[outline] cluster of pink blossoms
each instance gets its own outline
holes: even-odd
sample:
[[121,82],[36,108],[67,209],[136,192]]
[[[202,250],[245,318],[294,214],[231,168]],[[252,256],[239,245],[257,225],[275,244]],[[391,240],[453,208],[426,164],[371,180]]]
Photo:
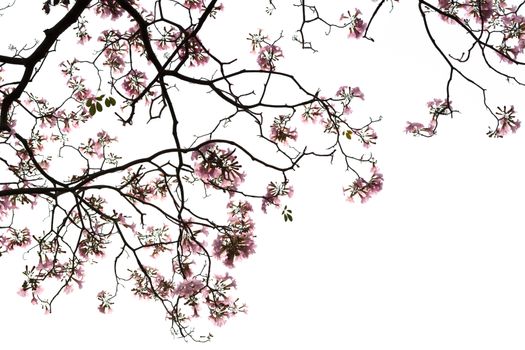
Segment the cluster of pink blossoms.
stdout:
[[407,121],[407,125],[404,132],[413,134],[414,136],[419,135],[430,137],[435,135],[437,126],[438,118],[443,115],[451,115],[454,111],[452,108],[452,101],[448,101],[440,99],[434,98],[433,100],[428,102],[427,105],[431,118],[428,125],[424,126],[422,123],[416,122],[411,122]]
[[54,250],[58,247],[57,242],[43,244],[39,253],[39,261],[37,265],[32,267],[26,266],[24,273],[25,278],[19,291],[18,294],[24,297],[28,296],[30,291],[32,298],[31,303],[35,305],[40,303],[47,313],[51,311],[49,301],[41,299],[41,295],[44,290],[41,285],[43,281],[49,278],[54,278],[62,284],[62,288],[67,295],[74,290],[74,284],[80,289],[83,287],[84,277],[83,261],[76,259],[68,259],[64,261],[60,261],[58,255]]
[[320,105],[316,102],[304,106],[304,111],[301,115],[303,121],[306,122],[310,122],[315,123],[322,119],[323,114],[323,110]]
[[101,313],[111,313],[111,307],[114,303],[111,301],[114,296],[109,293],[105,291],[102,291],[97,294],[97,298],[100,302],[98,309]]
[[508,6],[505,0],[482,0],[478,1],[466,0],[439,0],[439,9],[444,12],[440,14],[441,19],[449,23],[461,23],[472,26],[468,23],[472,20],[479,24],[483,24],[484,31],[491,33],[498,33],[497,39],[493,36],[494,40],[498,40],[498,44],[492,44],[496,49],[501,60],[508,63],[516,63],[517,57],[525,51],[525,17],[517,14],[518,8],[515,6]]
[[104,252],[109,241],[106,236],[91,233],[86,230],[82,230],[82,233],[80,237],[80,241],[78,245],[78,250],[81,257],[87,260],[93,257],[97,258],[101,258],[105,256]]
[[341,86],[338,90],[336,94],[336,95],[340,100],[341,98],[341,103],[343,106],[343,110],[344,114],[350,114],[351,112],[350,104],[354,98],[358,98],[362,100],[364,100],[364,95],[360,89],[361,88],[357,87]]
[[281,203],[280,197],[286,196],[288,197],[292,197],[294,192],[293,187],[287,183],[282,183],[270,182],[267,187],[266,193],[263,198],[262,203],[261,209],[265,214],[267,211],[267,206],[272,205],[279,207]]
[[230,267],[234,267],[234,261],[248,257],[255,252],[255,247],[253,231],[255,226],[249,215],[253,210],[251,204],[245,201],[231,202],[227,203],[230,209],[227,228],[217,236],[213,243],[213,255],[218,259],[222,260],[225,266]]
[[123,37],[121,32],[117,30],[103,30],[98,39],[98,41],[104,44],[103,52],[105,59],[104,65],[110,68],[111,73],[123,73],[125,66],[125,57],[129,51],[128,46],[123,40],[119,40]]
[[363,36],[367,26],[366,22],[364,22],[360,16],[362,14],[359,9],[355,9],[354,14],[348,11],[340,16],[340,21],[342,21],[344,26],[348,26],[349,33],[348,34],[349,37],[352,37],[357,39]]
[[190,9],[200,9],[205,8],[205,5],[203,0],[185,0],[184,3],[185,6]]
[[291,119],[291,115],[281,115],[276,117],[270,129],[271,131],[270,135],[270,139],[287,145],[289,139],[293,140],[297,140],[297,132],[296,128],[292,129],[287,125]]
[[268,45],[262,48],[261,48],[257,56],[257,62],[262,70],[271,71],[275,70],[276,66],[275,67],[276,62],[283,58],[283,54],[281,48],[276,45]]
[[158,256],[162,253],[170,251],[169,244],[172,240],[171,236],[169,233],[169,229],[167,225],[164,225],[160,227],[155,227],[151,226],[147,227],[145,232],[141,231],[137,231],[136,233],[142,245],[145,245],[153,250],[151,256],[154,258]]
[[235,150],[225,149],[220,149],[218,145],[212,144],[208,144],[195,151],[192,154],[192,158],[195,162],[195,174],[207,185],[227,191],[229,191],[231,195],[244,180],[245,174],[240,171],[241,166],[234,154]]
[[173,49],[178,50],[177,53],[180,59],[189,61],[189,67],[204,65],[209,62],[209,55],[197,35],[195,35],[190,32],[178,32],[175,28],[171,27],[168,28],[164,27],[162,32],[159,32],[160,36],[159,38],[154,39],[156,46],[159,50],[163,50]]
[[194,66],[205,65],[209,60],[209,56],[201,43],[200,39],[195,35],[191,33],[176,33],[174,37],[174,45],[179,48],[178,54],[181,60],[188,60],[190,65],[190,66]]
[[357,129],[353,131],[359,138],[365,148],[369,148],[371,144],[376,144],[377,136],[376,132],[375,131],[371,126],[367,125],[367,126],[361,129]]
[[274,71],[276,67],[276,62],[283,58],[283,53],[281,48],[274,43],[270,44],[268,41],[268,36],[264,35],[260,29],[255,33],[250,33],[248,38],[246,39],[250,41],[251,49],[251,53],[256,53],[257,48],[259,51],[257,54],[257,62],[259,66],[262,70],[269,71]]
[[[186,276],[181,282],[176,282],[172,279],[165,278],[157,269],[150,267],[145,267],[148,277],[145,276],[142,271],[135,270],[131,273],[131,277],[134,281],[135,285],[132,291],[138,296],[145,299],[152,299],[156,298],[169,299],[174,298],[181,299],[181,303],[177,302],[175,307],[167,316],[168,319],[176,319],[182,322],[186,322],[191,318],[195,318],[200,317],[200,310],[201,306],[205,306],[208,310],[208,318],[218,326],[222,326],[226,321],[237,313],[246,311],[245,305],[237,305],[238,300],[233,298],[229,295],[232,289],[236,289],[236,281],[227,273],[210,277],[207,285],[202,277],[194,276]],[[99,311],[103,313],[109,313],[112,304],[111,300],[114,296],[105,291],[101,291],[98,295],[98,299],[100,300]],[[153,283],[153,288],[151,288],[149,280]],[[185,307],[189,312],[184,312]]]
[[348,201],[353,202],[355,196],[359,196],[363,204],[373,195],[381,191],[383,184],[383,175],[379,171],[378,167],[372,166],[372,174],[371,178],[367,181],[361,177],[354,180],[353,184],[343,189]]
[[123,88],[130,97],[134,97],[138,96],[145,87],[147,82],[146,73],[142,72],[135,69],[131,69],[125,77],[122,83]]
[[[4,230],[4,232],[0,231],[0,257],[3,252],[7,252],[12,250],[17,247],[27,247],[31,242],[31,236],[30,232],[28,228],[19,229],[15,229],[10,227]],[[5,203],[0,202],[0,218],[2,215],[2,210],[8,208],[14,209],[17,207],[13,207],[12,203]]]
[[213,284],[210,289],[205,290],[204,294],[205,300],[209,313],[209,319],[213,321],[218,326],[224,325],[227,320],[240,312],[246,312],[246,308],[245,304],[237,305],[238,299],[234,299],[229,296],[230,291],[237,288],[235,279],[227,273],[223,275],[216,275],[213,280]]
[[118,140],[109,136],[107,132],[103,131],[99,131],[96,138],[97,139],[89,138],[87,143],[83,144],[79,148],[80,151],[89,156],[96,156],[101,159],[105,157],[104,153],[105,147],[114,142]]
[[[17,207],[16,203],[11,197],[7,196],[2,196],[4,197],[0,197],[0,219],[1,219],[7,216],[7,214],[16,209]],[[10,188],[6,185],[5,185],[1,188],[4,190],[8,190]]]
[[[118,5],[117,0],[99,0],[95,8],[95,12],[102,18],[110,18],[114,21],[121,17],[125,12],[123,8]],[[133,5],[137,4],[135,0],[128,0]]]
[[515,114],[515,110],[513,104],[509,107],[505,106],[503,108],[499,107],[497,112],[496,112],[498,124],[495,130],[491,130],[486,134],[490,137],[495,137],[499,138],[505,136],[510,132],[514,133],[520,128],[521,124],[520,120],[516,119]]

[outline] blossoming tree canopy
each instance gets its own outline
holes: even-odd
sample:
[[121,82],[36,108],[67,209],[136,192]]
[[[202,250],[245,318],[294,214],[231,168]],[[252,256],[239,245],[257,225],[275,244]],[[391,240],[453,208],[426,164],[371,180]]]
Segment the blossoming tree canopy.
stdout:
[[[225,29],[220,17],[239,4],[228,0],[141,1],[137,0],[46,0],[39,11],[42,18],[57,18],[43,32],[35,30],[36,42],[11,44],[0,55],[0,255],[19,249],[26,251],[19,293],[49,313],[57,296],[80,289],[97,261],[112,259],[114,280],[95,295],[100,313],[110,313],[122,288],[129,288],[137,297],[160,303],[175,335],[200,341],[208,340],[210,335],[195,322],[207,319],[219,326],[247,308],[235,295],[236,282],[231,269],[256,252],[255,211],[281,213],[285,222],[293,221],[293,212],[287,205],[294,192],[291,173],[311,157],[323,158],[349,175],[341,194],[351,201],[365,202],[382,189],[384,179],[370,150],[378,138],[374,126],[382,117],[358,115],[353,107],[365,103],[366,94],[356,81],[341,81],[337,90],[327,91],[301,83],[301,79],[279,67],[287,61],[287,49],[301,47],[307,56],[317,53],[316,44],[311,38],[315,24],[327,34],[343,30],[350,40],[366,40],[373,46],[373,35],[381,35],[381,16],[394,15],[399,1],[358,1],[359,8],[337,8],[338,16],[322,14],[329,2],[301,1],[291,5],[261,0],[267,16],[277,16],[286,5],[297,15],[293,32],[255,27],[236,38],[223,38],[219,44],[213,35]],[[521,127],[513,105],[492,106],[486,101],[490,90],[462,68],[474,57],[482,58],[479,64],[504,79],[523,85],[510,68],[520,67],[525,44],[525,18],[520,15],[523,3],[497,0],[415,1],[409,6],[417,6],[429,40],[450,72],[441,97],[428,96],[429,123],[408,122],[405,132],[426,137],[436,136],[439,119],[459,112],[452,107],[450,88],[458,78],[477,88],[488,113],[496,119],[487,135],[499,138]],[[446,52],[435,37],[439,26],[455,26],[464,33],[465,51],[459,55]],[[30,227],[22,213],[29,208],[42,217],[37,227]],[[240,52],[222,52],[218,48],[238,39]],[[7,19],[21,4],[9,3],[0,10]],[[289,85],[285,92],[274,93],[276,83]]]

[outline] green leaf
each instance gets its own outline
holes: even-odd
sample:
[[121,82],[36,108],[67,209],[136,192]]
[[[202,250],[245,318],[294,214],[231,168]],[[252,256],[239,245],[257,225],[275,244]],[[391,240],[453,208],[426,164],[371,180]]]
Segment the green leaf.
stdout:
[[94,116],[96,112],[96,106],[93,104],[92,104],[89,109],[89,112],[91,116]]
[[101,103],[99,102],[96,103],[96,108],[98,112],[102,112],[103,108]]
[[92,105],[92,101],[93,100],[89,99],[86,101],[86,106],[89,107]]
[[111,96],[108,98],[110,101],[111,105],[115,106],[116,104],[116,100],[112,97]]
[[105,95],[101,95],[97,97],[96,98],[97,101],[102,101],[102,99],[103,99]]
[[111,103],[109,99],[107,97],[105,100],[105,106],[109,108],[111,105]]

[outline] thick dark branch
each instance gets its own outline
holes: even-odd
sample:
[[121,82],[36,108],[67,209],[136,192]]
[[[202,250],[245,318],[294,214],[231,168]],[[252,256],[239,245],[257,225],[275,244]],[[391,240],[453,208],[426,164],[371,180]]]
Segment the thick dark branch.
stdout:
[[8,56],[0,55],[0,62],[4,63],[20,65],[24,65],[26,61],[26,59],[25,58],[17,57],[12,57]]
[[30,56],[24,59],[25,70],[22,79],[16,88],[4,98],[0,111],[0,131],[10,131],[8,124],[8,112],[14,102],[19,98],[26,88],[31,79],[35,67],[37,63],[46,57],[53,45],[62,33],[74,24],[89,4],[91,0],[77,0],[75,4],[71,9],[56,25],[49,29],[44,30],[45,38],[42,42]]
[[466,25],[462,20],[455,16],[443,11],[440,9],[424,0],[420,0],[420,6],[422,4],[436,12],[441,15],[451,19],[465,29],[467,33],[473,38],[476,43],[482,47],[488,48],[497,54],[500,54],[513,63],[517,65],[525,65],[525,62],[518,61],[507,54],[498,50],[498,49],[488,43],[483,41],[478,37],[474,34],[473,30]]
[[379,10],[385,2],[387,0],[381,0],[381,1],[376,7],[368,23],[364,34],[363,37],[373,42],[374,42],[374,39],[370,37],[367,36],[368,32],[372,22],[376,16]]

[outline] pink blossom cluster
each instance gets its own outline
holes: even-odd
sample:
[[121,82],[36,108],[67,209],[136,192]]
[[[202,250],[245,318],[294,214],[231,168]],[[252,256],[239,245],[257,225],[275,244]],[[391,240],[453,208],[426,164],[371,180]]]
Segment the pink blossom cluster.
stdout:
[[110,137],[108,133],[102,130],[97,133],[96,139],[90,138],[88,139],[87,143],[83,143],[79,148],[80,151],[89,156],[95,156],[95,155],[99,158],[104,158],[105,148],[109,145],[117,140],[116,138]]
[[296,129],[291,129],[288,125],[291,119],[291,115],[280,115],[275,118],[273,123],[269,130],[271,130],[270,137],[271,140],[285,144],[288,144],[288,140],[297,140],[298,133]]
[[[0,219],[4,218],[10,213],[17,208],[16,202],[15,202],[14,198],[13,198],[9,196],[3,196],[1,197],[0,198]],[[8,190],[10,188],[6,185],[5,185],[1,188],[4,190]]]
[[80,241],[78,245],[78,250],[81,257],[87,260],[94,258],[101,258],[105,256],[105,252],[107,245],[109,242],[107,236],[100,233],[92,232],[83,229],[80,237]]
[[145,87],[147,82],[147,78],[145,73],[141,71],[135,69],[131,69],[126,75],[123,80],[122,86],[126,93],[131,97],[137,97],[142,91]]
[[151,39],[155,42],[157,48],[164,51],[165,50],[172,49],[177,50],[178,55],[181,60],[189,62],[190,67],[205,65],[209,60],[209,55],[208,53],[202,44],[198,36],[189,31],[185,32],[180,32],[173,27],[163,27],[162,32],[159,30],[160,38]]
[[142,245],[153,249],[151,256],[154,258],[158,256],[162,253],[171,251],[169,244],[172,240],[171,236],[169,233],[169,229],[167,225],[163,225],[159,227],[148,226],[145,231],[143,230],[137,231],[136,233]]
[[[120,18],[125,12],[123,8],[118,4],[116,0],[99,0],[95,7],[95,13],[102,18],[110,18],[114,21]],[[135,4],[135,0],[129,0],[131,4]]]
[[[175,306],[172,311],[168,314],[168,319],[176,319],[182,322],[187,322],[192,318],[200,317],[199,311],[202,304],[208,308],[208,318],[217,325],[221,326],[230,318],[239,312],[246,312],[246,305],[238,305],[238,299],[232,298],[229,294],[231,290],[236,288],[236,282],[228,273],[210,278],[207,284],[203,279],[196,277],[189,277],[178,283],[172,281],[164,278],[157,269],[145,266],[146,276],[143,271],[136,270],[132,272],[131,277],[135,282],[135,286],[132,291],[138,296],[145,299],[160,298],[167,300],[171,298],[181,298],[185,301],[179,304],[192,310],[192,316],[186,315],[180,307]],[[110,308],[112,295],[100,292],[99,297],[101,304],[98,310],[104,313]],[[149,281],[152,281],[154,288],[150,288]]]
[[495,137],[499,138],[505,136],[510,132],[515,133],[519,129],[521,125],[521,121],[515,117],[515,110],[513,104],[509,107],[505,106],[503,108],[498,106],[498,110],[496,113],[498,124],[495,130],[491,130],[486,134],[490,137]]
[[76,26],[74,28],[78,41],[79,44],[84,44],[92,39],[92,38],[87,29],[87,21],[84,17],[80,17],[77,22]]
[[188,298],[200,292],[205,286],[202,280],[193,277],[185,280],[178,284],[174,291],[175,293],[176,294],[184,298]]
[[336,94],[336,98],[337,96],[341,101],[342,106],[343,104],[343,110],[344,114],[350,114],[351,112],[350,104],[353,99],[355,98],[359,98],[364,101],[364,95],[360,89],[361,88],[357,87],[341,86],[338,90]]
[[190,9],[200,9],[205,8],[205,5],[203,0],[185,0],[184,3],[185,6]]
[[[7,252],[12,250],[17,247],[27,247],[32,241],[30,232],[28,228],[17,229],[10,227],[0,232],[0,252]],[[4,206],[4,211],[6,208],[10,208],[9,211],[16,208],[10,205],[7,207]],[[2,204],[0,201],[0,216],[2,213]]]
[[[479,23],[486,23],[494,19],[493,17],[497,14],[497,10],[503,9],[506,7],[505,0],[439,0],[438,4],[441,10],[445,12],[445,14],[454,16],[459,19],[460,17],[467,21],[473,19]],[[440,15],[442,19],[448,22],[452,22],[449,16]]]
[[111,73],[123,73],[125,66],[125,56],[129,51],[128,45],[121,39],[123,36],[119,30],[114,30],[103,30],[98,39],[98,41],[103,43],[104,45],[103,53],[106,60],[105,59],[104,65],[110,68]]
[[316,102],[314,102],[304,106],[304,111],[301,115],[303,121],[306,122],[310,122],[315,123],[323,119],[323,108]]
[[175,283],[171,280],[165,278],[156,268],[145,266],[140,270],[134,270],[131,274],[131,279],[134,281],[135,285],[132,289],[133,293],[140,298],[147,299],[162,298],[166,299],[174,297],[175,293]]
[[266,193],[263,197],[261,209],[265,214],[267,211],[267,206],[271,205],[279,207],[281,203],[281,197],[285,196],[292,197],[294,192],[293,187],[287,182],[283,182],[279,183],[275,182],[270,182],[267,187]]
[[97,298],[100,302],[98,309],[100,312],[105,314],[107,313],[111,313],[112,310],[111,307],[114,303],[113,304],[112,299],[115,297],[109,293],[108,292],[103,290],[104,291],[100,291],[97,295]]
[[497,43],[492,45],[496,48],[501,60],[508,63],[516,63],[517,57],[525,51],[525,17],[517,14],[518,8],[515,6],[509,6],[505,0],[439,0],[438,4],[441,11],[440,18],[449,23],[459,23],[470,26],[471,19],[479,24],[483,24],[483,31],[488,33],[489,35],[497,33]]
[[256,50],[259,50],[257,54],[257,62],[261,70],[268,71],[274,71],[276,67],[276,62],[283,58],[283,53],[281,47],[277,46],[275,42],[271,43],[268,42],[269,37],[263,33],[261,28],[255,33],[249,33],[249,37],[246,39],[250,41],[251,49],[251,53],[256,53]]
[[19,291],[18,294],[24,297],[28,296],[29,291],[32,297],[31,303],[35,305],[40,303],[46,312],[50,312],[50,306],[49,301],[41,298],[43,291],[42,282],[49,278],[53,278],[61,282],[62,288],[67,295],[74,290],[74,284],[80,289],[83,287],[84,277],[83,261],[76,259],[67,259],[61,255],[65,252],[60,249],[57,242],[46,243],[40,246],[38,265],[32,267],[26,266],[24,273],[25,278]]
[[361,177],[357,178],[351,185],[343,189],[348,201],[353,202],[355,196],[359,196],[361,200],[361,203],[365,203],[367,201],[375,194],[382,190],[383,183],[383,175],[379,171],[377,167],[373,166],[371,170],[372,174],[371,178],[367,181]]
[[235,279],[227,273],[223,275],[216,275],[214,278],[214,282],[209,289],[206,290],[204,294],[206,304],[209,311],[209,318],[215,325],[220,326],[224,325],[228,319],[240,312],[246,312],[246,307],[244,304],[238,305],[238,299],[235,299],[229,296],[229,292],[237,287]]
[[273,45],[267,45],[261,48],[257,56],[257,62],[262,70],[268,71],[272,71],[276,69],[275,63],[284,57],[282,50],[279,46],[271,44]]
[[361,129],[354,130],[354,132],[359,138],[365,148],[369,148],[371,144],[376,144],[377,136],[376,132],[375,131],[371,126],[368,125]]
[[196,175],[207,185],[227,191],[232,195],[239,185],[244,181],[245,175],[241,170],[241,166],[234,154],[236,150],[225,149],[221,149],[218,145],[210,143],[200,148],[199,150],[192,152],[192,159],[195,163],[194,167]]
[[[206,245],[206,241],[204,240],[202,236],[208,236],[209,232],[208,228],[205,226],[200,226],[196,224],[191,220],[187,220],[189,221],[184,221],[184,228],[180,234],[179,238],[180,246],[186,251],[194,253],[201,253]],[[190,272],[191,275],[191,269]]]
[[217,259],[222,260],[225,266],[233,268],[236,260],[247,258],[255,252],[254,234],[253,233],[255,225],[249,215],[253,210],[251,204],[245,201],[233,202],[230,201],[228,205],[230,209],[228,221],[228,225],[217,237],[213,242],[213,254]]
[[364,22],[360,16],[362,13],[357,7],[353,13],[349,10],[345,13],[340,16],[340,21],[342,21],[344,26],[347,26],[349,31],[348,37],[357,39],[363,36],[367,26],[366,22]]
[[209,56],[202,44],[199,38],[191,33],[175,33],[175,44],[179,51],[178,52],[180,59],[189,61],[189,66],[194,66],[205,65],[209,60]]
[[451,103],[453,102],[435,98],[428,102],[427,105],[431,118],[428,125],[426,126],[421,123],[417,122],[413,122],[407,121],[407,125],[404,132],[413,134],[415,136],[419,135],[429,137],[435,135],[437,126],[438,118],[443,115],[452,115],[453,111]]

